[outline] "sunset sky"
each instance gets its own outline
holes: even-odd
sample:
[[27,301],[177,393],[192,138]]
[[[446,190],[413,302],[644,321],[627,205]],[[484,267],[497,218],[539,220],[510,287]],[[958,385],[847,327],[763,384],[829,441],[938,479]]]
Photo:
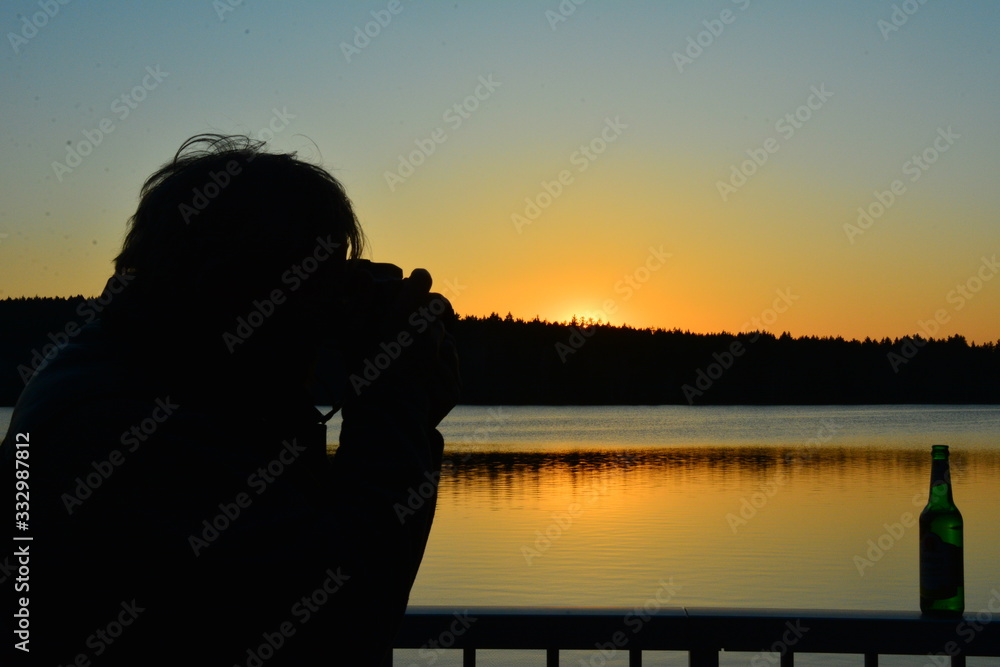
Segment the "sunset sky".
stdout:
[[10,0],[0,11],[0,124],[0,297],[96,295],[104,285],[143,180],[188,137],[201,132],[248,133],[327,166],[346,186],[369,238],[371,259],[430,270],[459,313],[567,320],[575,314],[615,323],[710,332],[753,329],[853,338],[960,333],[976,343],[1000,340],[1000,188],[996,183],[1000,161],[1000,4],[993,0],[804,2],[751,0],[422,2],[418,0],[351,2],[235,0],[132,3]]

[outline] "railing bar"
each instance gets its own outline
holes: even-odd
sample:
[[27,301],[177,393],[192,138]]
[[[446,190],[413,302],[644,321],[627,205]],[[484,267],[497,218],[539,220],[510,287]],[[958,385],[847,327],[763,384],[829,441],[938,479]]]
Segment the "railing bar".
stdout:
[[786,650],[785,652],[780,655],[780,667],[794,667],[794,653]]
[[[677,609],[658,610],[655,621],[657,633],[647,632],[620,652],[629,654],[628,665],[642,665],[643,651],[687,651],[689,664],[695,667],[714,667],[720,663],[722,646],[728,651],[750,651],[759,648],[757,637],[773,639],[781,622],[796,638],[810,628],[814,628],[795,649],[815,653],[842,653],[863,656],[864,667],[879,667],[881,654],[922,654],[949,658],[953,667],[965,667],[965,649],[948,640],[954,638],[954,621],[947,619],[928,619],[908,611],[809,610],[792,622],[793,614],[782,610],[708,608],[701,610]],[[558,664],[559,651],[585,649],[590,637],[615,636],[613,643],[622,648],[628,636],[620,630],[622,609],[545,607],[541,608],[485,607],[461,612],[478,620],[473,633],[457,632],[454,624],[450,646],[463,652],[464,664],[475,664],[476,651],[484,649],[547,651],[548,664]],[[396,639],[395,648],[407,651],[423,645],[446,624],[454,622],[456,614],[446,607],[425,607],[409,610]],[[975,656],[1000,656],[1000,621],[994,617],[985,622],[968,650]],[[378,667],[406,664],[402,654],[398,661],[388,652],[377,661]],[[794,655],[781,655],[772,667],[794,666]],[[776,643],[770,655],[775,655],[781,643]],[[939,660],[940,665],[950,667],[948,660]],[[785,645],[793,643],[786,634]]]
[[559,649],[546,649],[546,667],[559,667]]
[[475,667],[476,663],[476,648],[464,648],[463,651],[463,667]]

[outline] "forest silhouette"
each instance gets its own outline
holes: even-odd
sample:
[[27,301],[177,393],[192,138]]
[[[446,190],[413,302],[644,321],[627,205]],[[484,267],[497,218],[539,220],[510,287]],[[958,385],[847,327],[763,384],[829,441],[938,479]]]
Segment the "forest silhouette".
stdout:
[[[953,403],[1000,404],[1000,341],[971,345],[960,335],[939,339],[915,336],[858,341],[835,337],[796,337],[759,332],[701,334],[678,330],[641,329],[590,322],[553,323],[536,318],[530,321],[494,314],[487,317],[463,316],[453,325],[462,364],[463,392],[461,402],[468,404],[580,405],[621,404],[761,405]],[[30,375],[60,348],[71,342],[83,326],[100,316],[100,302],[79,296],[66,298],[20,298],[0,300],[0,405],[13,405]],[[325,379],[314,397],[317,404],[330,404],[335,400],[330,387],[340,385],[337,367],[332,358],[322,361],[317,375]]]

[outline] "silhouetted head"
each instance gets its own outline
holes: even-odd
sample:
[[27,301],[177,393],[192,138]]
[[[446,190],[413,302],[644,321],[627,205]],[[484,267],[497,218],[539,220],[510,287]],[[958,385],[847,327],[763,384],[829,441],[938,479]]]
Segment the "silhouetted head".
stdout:
[[223,283],[251,296],[253,287],[264,284],[313,252],[318,239],[331,237],[341,244],[342,255],[359,256],[364,238],[343,186],[324,169],[296,158],[295,154],[265,153],[263,143],[246,137],[205,134],[186,140],[172,160],[149,177],[144,184],[138,209],[131,219],[122,250],[115,261],[116,271],[166,286],[175,285],[214,291]]
[[364,236],[342,185],[324,169],[287,154],[266,152],[262,143],[246,137],[206,134],[187,139],[171,161],[147,178],[114,268],[128,282],[125,298],[115,298],[108,313],[112,326],[126,334],[166,329],[176,339],[182,330],[187,344],[199,338],[218,350],[225,333],[235,331],[239,318],[261,320],[254,312],[269,309],[265,302],[280,294],[280,302],[246,341],[225,346],[231,352],[257,348],[294,328],[302,336],[303,314],[317,309],[317,298],[336,284],[344,269],[346,258],[360,256]]

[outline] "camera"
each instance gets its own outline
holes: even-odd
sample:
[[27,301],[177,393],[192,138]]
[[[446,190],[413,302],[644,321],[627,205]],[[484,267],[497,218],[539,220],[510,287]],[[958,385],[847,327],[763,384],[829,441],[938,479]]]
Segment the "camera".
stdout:
[[376,382],[384,372],[395,372],[400,367],[396,360],[405,354],[412,342],[432,326],[444,326],[447,333],[452,331],[457,319],[450,303],[441,295],[430,292],[431,278],[427,271],[417,270],[409,277],[405,277],[401,268],[393,264],[358,259],[348,260],[339,296],[327,329],[325,352],[321,364],[324,388],[332,391],[331,410],[323,419],[328,420],[340,407],[349,392],[357,393]]
[[401,268],[391,263],[375,262],[363,259],[357,259],[347,261],[347,272],[360,272],[367,275],[371,278],[377,292],[376,299],[383,297],[394,298],[401,287],[403,279],[403,272]]
[[358,351],[366,351],[377,345],[386,320],[399,298],[405,281],[401,267],[390,263],[376,262],[365,259],[348,260],[343,281],[326,325],[326,334],[321,355],[321,372],[318,378],[327,394],[332,408],[323,421],[328,420],[339,408],[343,401],[343,392],[349,374],[357,370],[347,359]]

